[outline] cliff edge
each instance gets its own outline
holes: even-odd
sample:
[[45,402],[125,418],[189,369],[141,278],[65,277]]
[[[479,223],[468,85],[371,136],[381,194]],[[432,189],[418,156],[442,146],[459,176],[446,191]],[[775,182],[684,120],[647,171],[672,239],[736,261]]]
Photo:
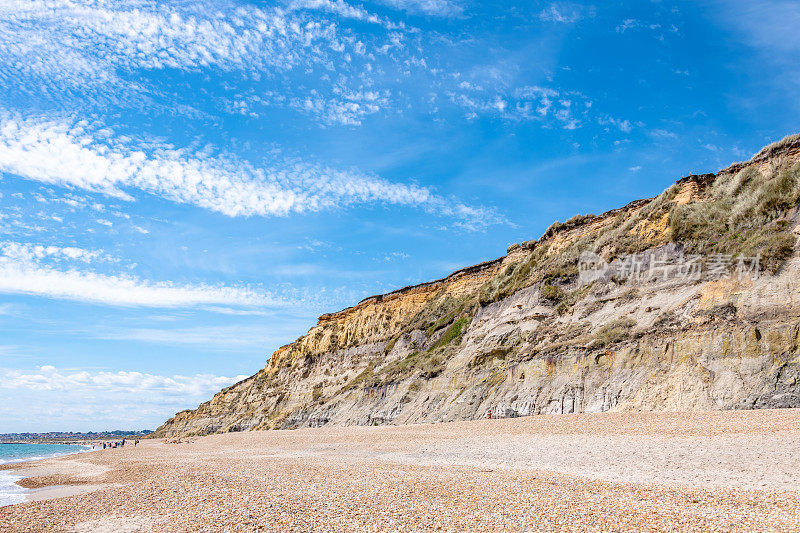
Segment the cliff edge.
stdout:
[[511,246],[504,257],[457,271],[442,279],[371,297],[345,310],[322,316],[306,335],[274,352],[260,372],[222,391],[196,409],[180,412],[156,430],[153,437],[171,437],[253,429],[292,428],[333,424],[380,424],[446,421],[491,416],[499,417],[616,410],[695,410],[800,406],[800,295],[797,284],[800,263],[796,243],[800,218],[800,134],[766,147],[750,160],[711,174],[684,177],[660,195],[599,215],[578,216],[550,227],[540,239]]

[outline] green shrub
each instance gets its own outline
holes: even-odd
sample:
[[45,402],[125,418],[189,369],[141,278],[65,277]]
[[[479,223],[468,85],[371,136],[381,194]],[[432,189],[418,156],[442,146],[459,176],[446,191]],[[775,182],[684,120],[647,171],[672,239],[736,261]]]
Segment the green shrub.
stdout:
[[670,212],[669,223],[673,240],[679,242],[708,243],[714,242],[727,231],[727,220],[731,207],[728,202],[694,202],[677,207]]
[[578,214],[568,219],[565,223],[567,225],[577,226],[597,218],[597,216],[592,214],[588,214],[582,215]]
[[449,344],[457,339],[460,340],[467,325],[472,320],[468,317],[461,317],[452,324],[439,339],[429,350],[430,351]]
[[386,345],[384,348],[384,354],[388,354],[392,351],[394,347],[401,337],[403,333],[401,333],[392,338]]
[[322,384],[318,384],[313,387],[312,392],[312,399],[315,403],[321,399],[323,392],[323,388]]
[[796,237],[791,232],[785,231],[776,231],[766,236],[760,244],[762,244],[758,252],[761,256],[761,268],[772,273],[776,273],[782,265],[793,253],[796,241]]
[[797,205],[800,194],[798,187],[798,168],[796,167],[790,171],[782,172],[775,178],[766,182],[759,192],[757,200],[760,214],[767,219],[776,219],[783,216],[788,210]]
[[504,360],[513,349],[510,347],[498,347],[486,352],[475,355],[469,363],[467,368],[474,368],[482,366],[495,359]]
[[475,297],[471,295],[463,297],[455,297],[442,291],[429,300],[422,309],[403,326],[403,332],[415,330],[425,330],[429,336],[438,330],[453,322],[457,316],[473,314],[478,305]]
[[374,379],[374,370],[375,366],[374,362],[370,362],[365,369],[342,388],[342,391],[349,391],[372,383]]
[[595,300],[585,307],[580,316],[581,319],[585,318],[603,308],[604,304],[601,300]]
[[581,252],[588,248],[591,238],[581,238],[569,245],[558,253],[548,256],[548,245],[537,246],[526,259],[510,265],[499,275],[485,283],[480,289],[478,301],[479,305],[484,306],[504,299],[518,291],[543,281],[548,284],[568,282],[576,278],[578,273],[577,262]]
[[617,299],[615,303],[615,307],[634,301],[639,298],[639,290],[635,288],[631,288],[620,295]]
[[377,381],[383,383],[394,383],[402,380],[418,372],[422,379],[429,379],[434,377],[440,373],[444,368],[445,364],[445,358],[441,352],[436,352],[429,350],[424,352],[413,352],[406,357],[393,362],[388,365],[379,372],[377,376]]
[[561,301],[564,297],[564,292],[559,286],[548,284],[546,284],[541,287],[540,292],[541,297],[546,300],[553,302],[557,302]]
[[614,320],[603,325],[599,328],[595,334],[595,345],[600,347],[610,345],[624,340],[630,337],[631,332],[635,322],[629,318],[623,318]]
[[450,325],[434,345],[424,352],[414,352],[403,358],[392,362],[370,377],[374,382],[391,383],[399,381],[418,372],[422,378],[429,379],[439,374],[444,368],[447,358],[447,347],[461,339],[467,327],[471,320],[471,316],[462,316]]

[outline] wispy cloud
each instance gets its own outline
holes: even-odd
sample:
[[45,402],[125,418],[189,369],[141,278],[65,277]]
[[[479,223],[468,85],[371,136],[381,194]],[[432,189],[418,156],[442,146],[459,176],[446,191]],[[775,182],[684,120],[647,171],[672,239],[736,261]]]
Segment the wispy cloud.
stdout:
[[352,91],[339,87],[335,87],[331,95],[325,96],[316,91],[312,91],[309,95],[302,97],[294,97],[289,100],[289,105],[293,108],[314,116],[319,117],[321,121],[327,124],[359,125],[366,116],[376,113],[382,108],[388,107],[390,103],[388,91]]
[[[112,77],[117,70],[158,69],[198,69],[212,66],[228,70],[240,70],[251,73],[273,69],[286,69],[327,60],[332,53],[341,54],[351,47],[342,37],[335,22],[325,21],[309,24],[298,11],[304,9],[323,9],[355,19],[379,23],[380,19],[343,2],[317,1],[296,2],[285,7],[260,8],[245,5],[231,6],[194,3],[160,4],[146,1],[122,0],[73,2],[69,0],[5,1],[0,8],[3,19],[0,35],[15,38],[14,45],[4,51],[7,58],[23,57],[34,51],[28,47],[38,44],[57,55],[30,67],[74,74],[88,73],[97,78],[100,70]],[[44,33],[61,35],[56,42],[38,42]],[[86,57],[100,58],[94,67],[88,67]]]
[[[237,73],[237,81],[270,79],[287,81],[289,74],[300,75],[324,87],[345,83],[351,92],[368,91],[371,80],[363,78],[377,57],[403,49],[404,25],[390,21],[340,0],[302,0],[269,7],[199,2],[159,3],[146,0],[90,0],[83,2],[64,0],[34,0],[0,2],[0,40],[5,44],[0,50],[0,87],[45,99],[60,106],[66,101],[128,103],[132,101],[147,102],[149,108],[162,91],[146,73],[166,70],[188,72],[218,70]],[[346,22],[368,24],[381,30],[381,35],[355,37]],[[296,83],[281,83],[287,97],[300,98],[308,91],[292,89]],[[336,116],[329,113],[320,117],[330,121]],[[335,70],[341,79],[332,80],[330,75]],[[276,99],[264,99],[265,103],[278,103]],[[178,110],[173,101],[166,106]]]
[[597,118],[598,124],[606,126],[613,126],[625,133],[631,133],[633,126],[629,120],[615,118],[610,116],[602,116]]
[[[35,0],[0,3],[0,40],[10,45],[0,48],[0,98],[5,87],[10,97],[22,88],[30,96],[38,96],[64,110],[65,102],[80,101],[81,105],[106,98],[121,106],[156,107],[193,114],[208,110],[195,100],[178,103],[181,97],[161,84],[169,82],[152,73],[165,72],[168,78],[176,73],[226,73],[225,87],[210,90],[217,111],[259,118],[264,111],[276,107],[297,111],[323,126],[357,126],[378,113],[406,113],[410,109],[436,114],[445,102],[469,108],[468,117],[491,113],[508,119],[536,116],[526,112],[527,99],[519,94],[532,89],[524,84],[498,95],[501,100],[520,99],[521,112],[510,100],[505,111],[497,114],[497,98],[482,98],[458,85],[459,67],[441,53],[442,35],[408,26],[396,12],[378,16],[359,5],[339,0],[292,0],[268,7],[239,4],[211,4],[198,0],[168,4],[142,0],[89,0],[81,3],[68,0]],[[381,4],[400,11],[438,17],[466,17],[463,3],[452,0],[377,0]],[[592,8],[566,1],[547,4],[537,16],[544,21],[567,25],[595,15]],[[552,113],[569,130],[579,124],[575,110],[567,110],[565,105]],[[436,105],[431,105],[429,94],[417,95],[408,80],[437,92]],[[464,51],[455,43],[446,49],[456,58]]]
[[[364,7],[351,5],[342,0],[294,0],[287,4],[287,10],[300,10],[304,9],[313,10],[318,10],[333,13],[341,17],[380,25],[390,29],[401,29],[406,26],[401,23],[395,23],[368,11]],[[443,3],[448,3],[444,0],[422,0],[421,3]]]
[[29,262],[45,260],[46,259],[56,261],[79,261],[85,263],[102,260],[103,261],[115,261],[115,259],[109,256],[103,250],[88,250],[71,246],[63,247],[51,245],[46,246],[38,244],[32,244],[6,241],[0,243],[0,252],[4,257],[12,260]]
[[467,118],[476,118],[482,115],[496,116],[507,120],[522,121],[537,121],[549,126],[556,125],[569,130],[579,127],[591,108],[592,102],[578,92],[562,91],[550,87],[532,86],[525,86],[506,92],[493,92],[463,81],[460,85],[462,91],[450,93],[451,101],[465,109]]
[[643,30],[652,32],[654,37],[663,41],[665,32],[674,34],[679,32],[679,30],[675,25],[670,25],[667,29],[659,23],[650,23],[632,18],[624,19],[616,28],[616,32],[623,34],[631,30]]
[[[28,255],[29,249],[18,246],[9,246],[7,242],[2,248],[3,253],[0,257],[0,293],[33,295],[43,297],[114,306],[175,307],[190,307],[212,305],[257,307],[261,306],[278,307],[286,306],[287,302],[275,297],[267,292],[257,288],[201,284],[189,285],[173,283],[168,281],[153,282],[128,275],[107,275],[85,270],[71,269],[61,269],[39,262],[35,256]],[[57,253],[71,253],[62,249]],[[86,257],[78,253],[77,258]]]
[[[796,97],[800,79],[800,4],[793,0],[716,0],[705,5],[709,20],[725,29],[733,41],[743,44],[756,52],[757,63],[749,63],[749,54],[739,54],[736,60],[742,62],[732,66],[737,72],[758,71],[764,74],[757,79],[784,90],[786,103],[793,103],[796,107],[798,101]],[[762,92],[754,101],[766,100]],[[767,66],[777,69],[773,72],[764,71]]]
[[450,0],[377,0],[377,2],[391,7],[400,10],[421,14],[444,17],[448,17],[461,15],[464,10],[462,3],[458,1]]
[[93,129],[85,122],[39,121],[8,116],[0,120],[0,171],[45,183],[75,187],[128,201],[134,200],[129,191],[138,190],[178,203],[194,205],[230,216],[278,216],[346,207],[357,204],[384,204],[417,207],[438,215],[456,218],[464,226],[479,227],[500,222],[499,217],[490,209],[465,205],[437,195],[427,188],[411,184],[393,183],[374,175],[336,169],[295,160],[274,158],[259,167],[222,152],[215,155],[153,144],[124,142],[114,138],[107,129]]
[[568,2],[556,2],[549,5],[540,12],[539,17],[542,21],[569,24],[575,23],[584,18],[594,16],[594,8]]

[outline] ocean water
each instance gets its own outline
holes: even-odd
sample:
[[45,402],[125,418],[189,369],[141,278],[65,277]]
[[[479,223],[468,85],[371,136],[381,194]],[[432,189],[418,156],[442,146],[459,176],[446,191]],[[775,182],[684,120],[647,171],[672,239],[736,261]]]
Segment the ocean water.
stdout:
[[[14,444],[0,444],[0,464],[40,459],[83,452],[91,450],[91,446],[53,444]],[[20,503],[25,499],[26,490],[15,484],[22,477],[5,470],[0,470],[0,507],[13,504]]]

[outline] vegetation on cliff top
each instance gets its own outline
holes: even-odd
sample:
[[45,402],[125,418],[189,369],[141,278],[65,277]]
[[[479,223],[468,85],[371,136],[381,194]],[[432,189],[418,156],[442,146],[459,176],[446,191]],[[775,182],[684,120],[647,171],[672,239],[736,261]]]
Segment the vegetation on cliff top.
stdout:
[[710,188],[708,200],[700,202],[691,202],[671,210],[669,220],[673,240],[683,243],[693,252],[705,255],[714,254],[724,254],[734,256],[761,257],[761,268],[775,273],[792,252],[795,240],[789,229],[789,224],[782,219],[800,200],[800,164],[780,172],[770,179],[765,179],[755,167],[748,167],[732,175],[724,175],[717,179]]
[[[654,199],[630,212],[620,211],[604,224],[596,222],[602,217],[580,216],[551,226],[527,257],[506,267],[499,275],[487,281],[480,290],[478,300],[482,307],[501,300],[522,289],[543,282],[541,297],[551,301],[560,301],[564,294],[558,286],[574,279],[578,275],[577,264],[581,253],[587,251],[596,252],[609,262],[624,256],[641,252],[669,242],[680,244],[687,253],[696,253],[707,257],[713,254],[724,254],[733,257],[760,257],[760,269],[775,273],[792,253],[796,241],[783,217],[800,202],[800,163],[790,167],[768,172],[766,176],[754,166],[747,166],[737,172],[721,174],[707,183],[698,180],[697,195],[684,204],[675,201],[681,190],[681,184],[675,184]],[[596,230],[576,235],[558,246],[554,245],[553,238],[559,231],[573,229],[587,222],[596,223]],[[784,141],[775,144],[772,153],[788,144]]]

